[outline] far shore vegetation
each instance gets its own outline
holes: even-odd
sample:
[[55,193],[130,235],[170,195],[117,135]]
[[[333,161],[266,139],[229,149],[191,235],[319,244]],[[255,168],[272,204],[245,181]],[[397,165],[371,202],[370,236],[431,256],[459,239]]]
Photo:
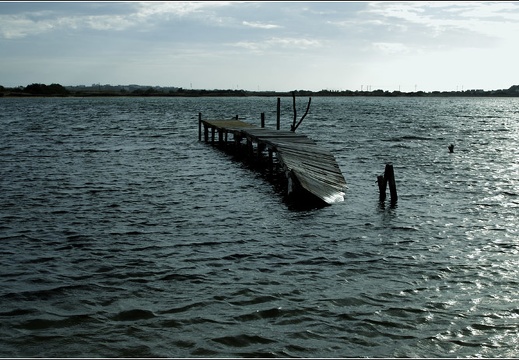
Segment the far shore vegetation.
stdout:
[[24,87],[20,86],[9,88],[0,85],[0,97],[117,97],[121,96],[132,97],[208,97],[250,97],[254,96],[273,97],[280,97],[296,95],[301,96],[368,96],[391,97],[519,97],[519,85],[514,85],[507,89],[494,90],[488,91],[478,89],[455,91],[436,91],[428,92],[420,91],[410,92],[375,90],[322,90],[318,91],[300,90],[295,90],[287,92],[234,90],[230,89],[224,90],[186,89],[179,87],[168,87],[133,85],[107,85],[95,84],[88,86],[83,85],[77,86],[64,86],[54,83],[49,85],[34,83]]

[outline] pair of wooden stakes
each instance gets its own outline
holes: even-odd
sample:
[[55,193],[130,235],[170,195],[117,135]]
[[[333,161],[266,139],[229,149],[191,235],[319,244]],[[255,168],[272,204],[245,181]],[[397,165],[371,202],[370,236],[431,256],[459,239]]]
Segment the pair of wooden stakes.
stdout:
[[393,165],[390,163],[386,164],[384,174],[377,176],[377,181],[379,188],[380,196],[379,198],[380,202],[384,202],[386,199],[386,190],[389,184],[391,203],[393,207],[396,203],[398,198],[394,173]]
[[[387,163],[385,169],[384,174],[377,176],[377,182],[379,187],[380,197],[380,202],[384,202],[386,199],[386,190],[389,184],[391,203],[393,207],[396,203],[398,198],[394,173],[393,165],[391,163]],[[450,153],[453,153],[454,149],[454,145],[450,144],[448,148]]]

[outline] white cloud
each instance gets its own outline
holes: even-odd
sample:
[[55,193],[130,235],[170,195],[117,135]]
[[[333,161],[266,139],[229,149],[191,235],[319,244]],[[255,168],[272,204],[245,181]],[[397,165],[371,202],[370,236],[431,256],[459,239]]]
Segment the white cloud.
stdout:
[[377,43],[377,42],[372,44],[374,48],[386,54],[394,55],[395,54],[406,54],[410,52],[410,49],[405,45],[401,43],[382,43],[384,42]]
[[44,23],[40,22],[36,23],[22,16],[10,15],[0,15],[0,36],[7,39],[13,39],[22,38],[29,35],[43,32],[47,31],[52,28],[52,24]]
[[388,24],[393,24],[397,23],[406,25],[409,32],[416,30],[416,26],[421,26],[434,36],[438,36],[454,31],[464,31],[467,35],[478,34],[486,37],[491,36],[503,36],[501,24],[505,23],[519,29],[519,3],[489,2],[463,2],[379,2],[371,4],[365,12],[366,16],[374,16]]
[[243,21],[242,24],[249,27],[253,28],[266,29],[273,29],[280,28],[280,26],[278,25],[270,24],[266,24],[258,22],[253,22]]
[[280,46],[286,48],[294,48],[305,49],[321,47],[322,45],[322,41],[313,39],[299,38],[271,38],[265,42],[270,46]]
[[114,3],[110,3],[111,7],[107,7],[103,14],[104,4],[101,2],[86,3],[96,8],[95,14],[76,15],[75,11],[70,13],[53,10],[41,11],[24,11],[17,14],[0,15],[0,38],[12,39],[45,33],[55,30],[80,29],[89,29],[101,31],[121,31],[145,26],[149,27],[172,17],[180,18],[190,15],[195,15],[211,20],[215,23],[221,23],[221,19],[211,14],[208,10],[217,9],[229,5],[233,2],[200,2],[168,1],[164,2],[120,3],[120,13],[114,13]]
[[265,40],[257,41],[241,41],[229,45],[236,47],[240,47],[251,51],[258,52],[264,52],[270,50],[278,51],[283,50],[305,50],[319,48],[323,46],[324,42],[320,40],[301,38],[284,38],[274,37]]
[[47,12],[43,18],[42,14],[33,14],[9,15],[0,15],[0,37],[8,39],[22,38],[33,35],[44,34],[52,31],[61,30],[87,28],[98,30],[124,30],[134,25],[133,21],[126,17],[118,15],[78,16],[65,16],[67,17],[55,16],[49,17]]
[[169,1],[155,2],[138,2],[138,14],[143,17],[148,17],[160,14],[165,14],[181,16],[185,16],[190,14],[203,12],[204,10],[218,8],[231,5],[234,2],[212,1],[201,1],[197,2],[187,1]]

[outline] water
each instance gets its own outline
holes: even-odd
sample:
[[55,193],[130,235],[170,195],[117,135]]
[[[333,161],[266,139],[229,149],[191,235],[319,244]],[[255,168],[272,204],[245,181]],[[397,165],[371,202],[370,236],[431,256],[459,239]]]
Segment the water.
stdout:
[[[344,202],[321,209],[299,211],[289,208],[277,190],[257,173],[198,140],[198,112],[206,118],[227,118],[236,115],[258,125],[261,111],[266,113],[267,127],[275,127],[276,98],[86,98],[0,99],[0,258],[0,357],[516,357],[519,353],[519,233],[519,98],[315,98],[298,132],[305,133],[334,154],[348,184]],[[388,162],[393,162],[399,196],[397,206],[379,205],[376,179]],[[292,98],[282,98],[282,128],[288,129],[292,121]],[[305,112],[307,98],[298,98],[299,117]],[[447,146],[454,143],[454,153],[449,154]]]

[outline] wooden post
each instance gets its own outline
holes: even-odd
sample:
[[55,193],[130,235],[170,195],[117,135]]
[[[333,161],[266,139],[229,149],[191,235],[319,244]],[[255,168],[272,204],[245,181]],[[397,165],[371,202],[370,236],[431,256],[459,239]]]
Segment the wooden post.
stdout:
[[201,134],[202,130],[201,132],[202,124],[202,116],[201,112],[199,112],[198,117],[198,136],[199,134],[198,138],[200,142],[201,140],[202,135]]
[[223,133],[222,129],[219,129],[218,132],[218,142],[221,147],[223,144]]
[[296,101],[295,92],[292,92],[293,102],[293,112],[294,114],[293,119],[293,123],[291,127],[291,131],[294,132],[296,127],[297,116],[296,105]]
[[211,128],[211,144],[215,145],[214,144],[215,138],[215,128],[213,125]]
[[280,130],[280,99],[278,96],[277,101],[277,116],[276,129],[279,130]]
[[389,162],[386,166],[384,176],[389,185],[391,200],[391,204],[396,204],[398,198],[397,193],[395,179],[393,165]]
[[292,130],[294,133],[295,131],[299,126],[307,115],[308,114],[311,102],[311,96],[309,99],[305,113],[296,125],[295,122]]
[[253,158],[253,143],[251,138],[247,137],[247,156],[249,160],[252,160]]
[[386,194],[387,182],[384,176],[383,175],[379,175],[378,177],[377,175],[377,181],[379,189],[380,194],[379,198],[380,202],[384,202],[386,198]]
[[240,157],[240,153],[241,149],[240,150],[241,144],[241,136],[237,134],[234,134],[234,148],[235,154],[239,157]]
[[269,173],[272,174],[273,172],[273,152],[272,148],[269,147],[268,149],[269,165],[268,163],[269,169]]
[[262,155],[264,150],[266,146],[264,143],[259,142],[259,140],[258,139],[257,148],[257,160],[259,164],[262,162]]
[[264,128],[265,126],[265,113],[263,113],[265,112],[261,113],[261,128]]
[[386,199],[386,191],[387,185],[389,185],[391,200],[391,205],[395,205],[397,201],[398,197],[396,187],[393,165],[391,163],[387,163],[385,168],[384,175],[377,176],[377,181],[379,189],[380,194],[379,198],[380,202],[384,202]]

